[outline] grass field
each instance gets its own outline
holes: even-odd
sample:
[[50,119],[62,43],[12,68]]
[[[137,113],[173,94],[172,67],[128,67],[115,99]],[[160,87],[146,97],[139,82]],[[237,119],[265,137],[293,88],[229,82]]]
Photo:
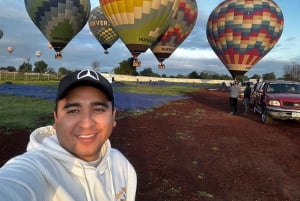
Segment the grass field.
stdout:
[[[29,97],[25,97],[10,95],[4,95],[0,93],[0,103],[1,101],[0,110],[0,127],[3,128],[10,129],[27,128],[32,129],[41,126],[52,124],[52,116],[54,105],[54,101],[38,98]],[[138,85],[130,83],[123,83],[121,87],[113,87],[116,92],[134,93],[149,94],[172,95],[181,95],[195,91],[199,90],[199,86],[195,87],[191,86],[183,86],[173,85],[169,86],[149,85]],[[17,84],[24,84],[50,86],[57,86],[58,82],[52,81],[33,81],[25,83],[21,82]],[[208,85],[203,85],[202,88]]]
[[8,129],[17,128],[15,129],[22,128],[34,128],[38,126],[47,125],[52,123],[52,114],[54,106],[54,102],[50,100],[41,99],[28,97],[24,97],[9,95],[0,95],[0,112],[1,110],[0,117],[1,121],[0,122],[0,127]]

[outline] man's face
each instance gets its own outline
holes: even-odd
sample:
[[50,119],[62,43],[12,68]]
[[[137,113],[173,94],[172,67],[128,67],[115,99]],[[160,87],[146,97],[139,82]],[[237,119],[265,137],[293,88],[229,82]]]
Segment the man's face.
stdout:
[[75,156],[86,161],[94,161],[98,158],[100,149],[104,143],[109,137],[116,124],[115,119],[115,115],[116,111],[112,109],[112,103],[106,97],[104,93],[93,87],[86,86],[82,86],[70,90],[65,97],[58,102],[57,111],[54,112],[54,126],[56,130],[58,139],[61,145],[67,150]]

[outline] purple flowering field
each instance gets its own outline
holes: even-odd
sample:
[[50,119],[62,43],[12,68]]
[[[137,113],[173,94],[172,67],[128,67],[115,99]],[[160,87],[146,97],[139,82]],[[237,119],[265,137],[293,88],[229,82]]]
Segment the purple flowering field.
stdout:
[[[175,100],[183,99],[187,97],[181,96],[168,96],[164,95],[146,94],[124,93],[118,92],[114,92],[115,100],[115,104],[118,110],[143,110],[155,107],[166,103]],[[52,100],[55,100],[56,93],[57,89],[56,87],[42,86],[31,85],[11,84],[0,84],[0,94],[7,94],[19,96],[23,96],[34,97]],[[114,88],[119,86],[113,86]]]

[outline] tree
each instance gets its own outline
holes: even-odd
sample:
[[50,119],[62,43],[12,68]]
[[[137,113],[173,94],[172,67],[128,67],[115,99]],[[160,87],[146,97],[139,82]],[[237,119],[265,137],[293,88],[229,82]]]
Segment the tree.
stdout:
[[180,78],[185,78],[187,77],[181,74],[177,74],[177,76],[175,77]]
[[34,63],[35,69],[34,67],[34,72],[40,73],[44,73],[47,72],[47,68],[48,66],[45,62],[41,60],[42,61],[38,61]]
[[56,74],[55,70],[53,69],[55,68],[48,68],[47,73],[52,74]]
[[58,70],[58,74],[61,75],[65,75],[69,73],[70,71],[64,67],[60,67]]
[[136,72],[136,67],[133,67],[131,63],[130,64],[130,60],[126,60],[128,61],[123,61],[120,63],[119,64],[120,66],[115,68],[114,71],[115,74],[128,75],[138,75],[137,70]]
[[160,75],[156,73],[153,72],[151,68],[145,68],[142,72],[141,70],[139,74],[142,76],[156,77],[160,77]]
[[19,72],[23,73],[27,72],[31,72],[32,70],[32,64],[28,62],[22,62],[24,63],[20,65],[19,68]]
[[188,78],[195,79],[199,78],[199,76],[197,72],[196,71],[192,71],[192,72],[188,74]]
[[293,80],[295,81],[300,80],[300,65],[295,63],[293,63],[293,64],[285,66],[284,69],[284,73],[283,78],[286,80]]
[[16,68],[13,66],[7,66],[7,68],[6,69],[10,72],[16,72]]
[[100,69],[100,62],[98,61],[93,61],[91,64],[92,69],[95,71],[99,71]]
[[276,80],[276,74],[275,76],[274,72],[270,72],[272,73],[267,73],[262,75],[263,80]]
[[259,76],[261,75],[255,74],[249,79],[253,79],[260,80],[261,77]]
[[209,74],[206,72],[201,72],[199,76],[200,79],[209,79]]

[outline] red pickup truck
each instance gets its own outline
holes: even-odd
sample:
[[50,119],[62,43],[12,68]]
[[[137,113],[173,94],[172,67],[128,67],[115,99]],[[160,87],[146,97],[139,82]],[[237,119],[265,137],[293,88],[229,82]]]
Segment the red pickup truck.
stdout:
[[264,124],[271,124],[273,121],[273,119],[288,120],[300,120],[300,82],[278,80],[274,81],[265,81],[260,84],[253,93],[252,98],[255,113],[259,113],[261,115],[261,119]]

